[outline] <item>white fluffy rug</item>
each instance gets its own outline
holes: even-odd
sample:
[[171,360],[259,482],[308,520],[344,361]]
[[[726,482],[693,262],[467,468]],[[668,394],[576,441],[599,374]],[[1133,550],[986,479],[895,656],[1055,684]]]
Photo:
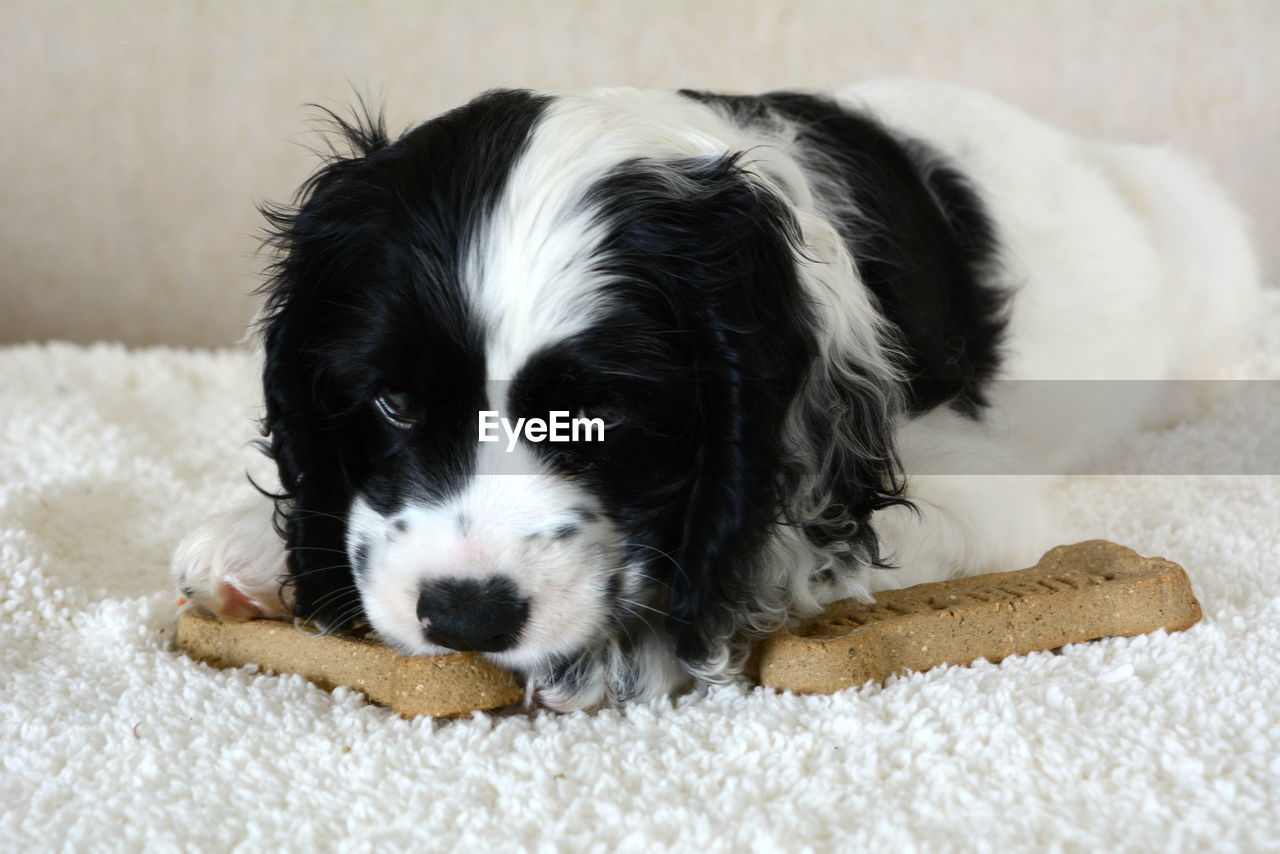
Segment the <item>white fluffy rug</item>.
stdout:
[[[1058,494],[1062,541],[1102,536],[1185,564],[1204,607],[1204,621],[1186,633],[1110,640],[969,668],[946,668],[828,697],[783,696],[739,686],[603,714],[404,721],[344,690],[330,695],[294,677],[218,671],[191,662],[169,648],[175,600],[165,577],[168,553],[186,526],[243,490],[242,467],[263,464],[242,449],[253,377],[241,354],[41,345],[0,351],[0,849],[339,850],[850,851],[962,850],[1249,851],[1280,850],[1280,507],[1280,413],[1275,393],[1235,391],[1191,423],[1134,438],[1116,457],[1117,471],[1165,471],[1227,442],[1262,476],[1089,476],[1069,482]],[[1280,292],[1272,291],[1262,332],[1241,375],[1280,378]]]

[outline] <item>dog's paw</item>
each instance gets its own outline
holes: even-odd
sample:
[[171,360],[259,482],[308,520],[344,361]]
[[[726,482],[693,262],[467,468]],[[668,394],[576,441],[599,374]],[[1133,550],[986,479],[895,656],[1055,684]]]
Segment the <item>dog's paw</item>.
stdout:
[[291,591],[282,583],[286,575],[284,544],[273,525],[272,502],[260,499],[211,517],[186,535],[175,550],[171,565],[171,573],[182,599],[228,621],[258,617],[283,617],[292,613]]

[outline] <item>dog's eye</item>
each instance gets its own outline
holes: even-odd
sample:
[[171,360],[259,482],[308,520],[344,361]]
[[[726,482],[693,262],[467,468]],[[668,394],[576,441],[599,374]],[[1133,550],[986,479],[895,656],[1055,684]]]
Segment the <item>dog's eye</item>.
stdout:
[[416,404],[412,396],[406,393],[384,388],[375,399],[375,404],[380,413],[393,424],[399,427],[408,427],[414,425],[420,419]]

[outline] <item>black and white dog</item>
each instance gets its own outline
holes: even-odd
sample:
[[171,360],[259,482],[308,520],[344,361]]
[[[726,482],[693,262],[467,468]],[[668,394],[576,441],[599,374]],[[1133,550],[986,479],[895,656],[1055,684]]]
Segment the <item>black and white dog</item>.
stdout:
[[546,96],[523,91],[494,91],[391,140],[375,118],[340,123],[350,153],[332,157],[302,188],[295,206],[267,211],[277,255],[261,321],[266,444],[279,472],[278,492],[211,519],[177,548],[173,573],[186,596],[226,617],[294,614],[336,628],[362,620],[406,654],[475,650],[522,675],[538,703],[566,710],[665,694],[690,681],[732,678],[760,634],[832,600],[959,574],[1028,566],[1054,539],[1039,493],[1045,481],[1018,472],[1062,472],[1123,434],[1168,415],[1156,382],[1104,412],[1080,413],[1032,380],[1202,377],[1247,317],[1257,275],[1239,217],[1215,186],[1165,150],[1080,141],[979,93],[933,84],[885,80],[828,97],[783,92],[757,97],[613,90]]

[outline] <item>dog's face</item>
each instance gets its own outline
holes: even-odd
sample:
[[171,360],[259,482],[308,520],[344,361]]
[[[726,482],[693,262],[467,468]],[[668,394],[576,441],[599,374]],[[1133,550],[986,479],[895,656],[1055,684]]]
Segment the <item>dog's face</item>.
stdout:
[[799,285],[794,260],[795,223],[778,195],[697,129],[707,112],[692,102],[677,107],[682,137],[653,126],[646,106],[633,129],[611,127],[583,105],[500,91],[389,141],[377,126],[344,127],[355,151],[332,160],[304,189],[296,208],[271,212],[279,255],[264,316],[266,426],[287,499],[279,502],[299,615],[339,625],[364,616],[388,641],[410,654],[475,649],[530,677],[555,704],[577,706],[670,688],[636,669],[675,651],[691,671],[722,666],[728,645],[760,592],[759,562],[787,490],[795,484],[783,437],[816,352],[810,307]]

